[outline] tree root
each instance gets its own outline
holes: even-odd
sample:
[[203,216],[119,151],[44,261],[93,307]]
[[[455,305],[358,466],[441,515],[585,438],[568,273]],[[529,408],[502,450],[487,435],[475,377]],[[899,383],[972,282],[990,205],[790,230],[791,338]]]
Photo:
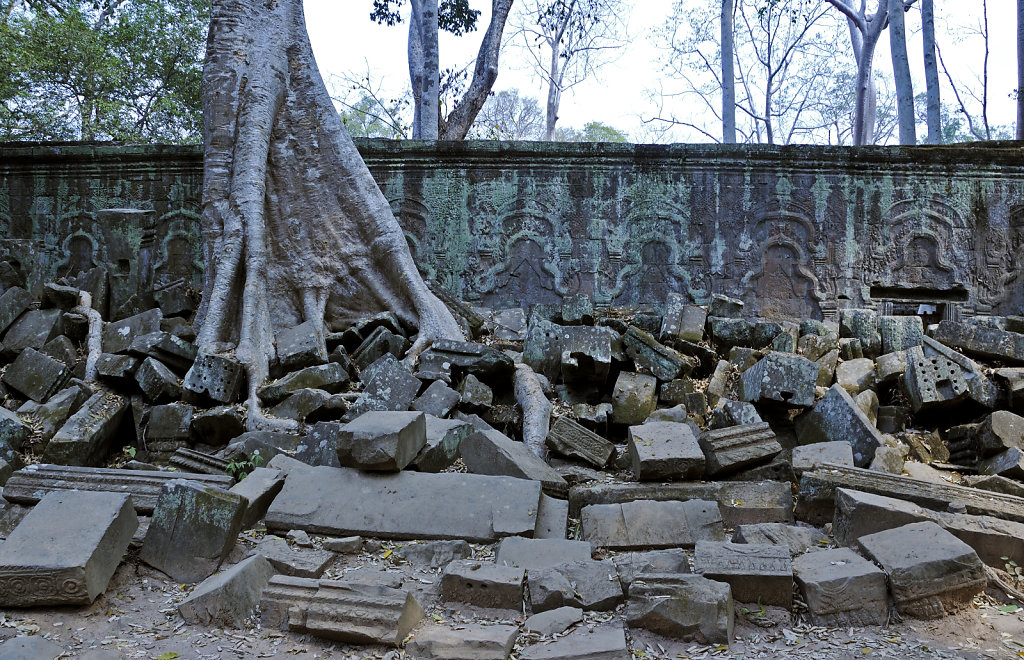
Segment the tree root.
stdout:
[[514,391],[516,399],[523,411],[523,441],[532,452],[542,459],[546,460],[548,454],[545,441],[549,431],[552,406],[545,395],[537,376],[529,366],[523,363],[517,363],[515,367],[514,382]]

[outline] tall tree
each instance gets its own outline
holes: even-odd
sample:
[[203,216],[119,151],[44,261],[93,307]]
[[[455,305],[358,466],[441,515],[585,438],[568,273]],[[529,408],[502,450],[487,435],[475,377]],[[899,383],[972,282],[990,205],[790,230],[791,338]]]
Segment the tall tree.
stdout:
[[1015,135],[1017,140],[1024,140],[1024,0],[1017,0],[1017,86],[1016,105],[1017,109],[1016,122],[1016,130]]
[[250,428],[272,425],[261,412],[256,392],[266,378],[275,353],[275,333],[304,322],[315,328],[323,351],[325,328],[342,328],[371,312],[390,310],[420,330],[413,354],[440,337],[461,338],[460,328],[443,304],[431,293],[418,272],[402,230],[344,128],[318,72],[307,35],[301,0],[214,0],[203,80],[204,162],[202,229],[205,264],[203,296],[196,320],[199,355],[232,353],[248,372]]
[[470,136],[479,139],[504,140],[539,140],[543,136],[544,126],[544,115],[537,100],[531,97],[522,96],[517,88],[495,92],[489,97],[478,115]]
[[735,90],[733,17],[734,7],[733,0],[722,0],[721,21],[721,62],[723,143],[736,143],[736,113]]
[[[411,9],[408,48],[410,79],[414,102],[413,138],[425,139],[461,140],[465,138],[497,79],[502,35],[514,0],[492,0],[490,19],[478,50],[472,79],[465,91],[445,117],[440,116],[440,69],[437,36],[440,29],[458,35],[475,30],[480,11],[470,8],[467,0],[410,0]],[[400,10],[405,0],[374,0],[374,8],[370,18],[382,24],[393,25],[401,21]]]
[[899,125],[899,139],[901,145],[916,145],[914,97],[909,66],[909,59],[906,46],[906,35],[903,0],[889,0],[889,10],[890,32],[889,36],[891,56],[893,67],[897,98],[897,113]]
[[941,109],[940,87],[936,51],[934,20],[934,0],[922,0],[922,28],[923,56],[926,84],[928,144],[938,144],[942,142]]
[[534,71],[547,87],[545,140],[554,140],[562,94],[595,72],[605,61],[604,56],[625,44],[624,7],[621,0],[524,0],[517,18],[517,35],[521,37]]

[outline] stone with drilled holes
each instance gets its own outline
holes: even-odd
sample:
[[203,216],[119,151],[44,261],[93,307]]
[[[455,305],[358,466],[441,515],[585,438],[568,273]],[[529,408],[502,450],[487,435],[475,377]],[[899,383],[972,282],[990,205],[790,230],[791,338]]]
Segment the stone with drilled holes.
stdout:
[[811,621],[816,625],[843,627],[854,626],[885,625],[888,619],[888,597],[885,573],[873,564],[848,548],[842,548],[804,554],[793,559],[793,574],[806,602]]
[[640,481],[683,479],[700,479],[705,468],[705,456],[692,430],[687,424],[672,422],[650,422],[645,424],[629,427],[628,448],[634,477]]
[[85,492],[54,492],[43,497],[0,546],[0,607],[32,607],[52,605],[87,605],[104,591],[127,549],[138,526],[138,521],[128,495],[119,493]]
[[177,609],[186,623],[241,628],[259,603],[260,595],[276,571],[263,556],[257,554],[249,557],[228,569],[208,578],[198,585],[185,600],[180,603]]
[[726,542],[698,541],[695,548],[694,561],[694,571],[710,579],[728,583],[732,586],[733,597],[740,602],[769,604],[789,608],[792,604],[793,578],[789,547],[769,544],[742,544]]
[[882,567],[886,574],[897,611],[904,616],[925,619],[934,619],[970,606],[973,598],[984,590],[988,582],[983,564],[972,548],[935,523],[930,521],[905,525],[901,527],[860,537],[857,542],[861,551]]
[[630,597],[625,614],[627,625],[631,628],[645,629],[668,637],[707,644],[729,644],[732,638],[734,622],[734,608],[732,590],[728,583],[708,579],[698,575],[674,574],[644,574],[637,577],[630,589]]
[[523,600],[525,571],[521,568],[498,565],[494,563],[466,559],[453,561],[445,569],[440,582],[440,595],[443,600],[460,602],[482,607],[521,610]]
[[904,375],[904,385],[914,413],[942,407],[952,406],[963,402],[969,397],[969,389],[960,366],[947,358],[940,355],[926,356],[920,346],[907,350],[908,367]]
[[700,500],[656,502],[649,499],[615,504],[597,504],[583,507],[581,514],[583,538],[595,546],[613,549],[637,549],[679,547],[691,547],[700,540],[725,540],[721,513],[716,503]]
[[240,394],[245,377],[245,369],[241,363],[233,357],[213,354],[200,353],[186,375],[182,387],[183,395],[188,402],[201,403],[208,399],[218,403],[231,403],[237,400]]

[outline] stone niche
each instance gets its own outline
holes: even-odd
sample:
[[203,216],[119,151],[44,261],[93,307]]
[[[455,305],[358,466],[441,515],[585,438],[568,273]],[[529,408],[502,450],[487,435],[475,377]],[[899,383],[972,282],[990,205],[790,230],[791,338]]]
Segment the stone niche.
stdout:
[[[835,318],[840,308],[869,307],[885,314],[922,316],[926,323],[968,315],[1024,313],[1024,284],[1018,251],[1024,246],[1024,160],[1014,143],[940,147],[808,147],[470,142],[426,144],[362,139],[357,145],[404,228],[423,275],[471,303],[495,307],[561,300],[564,296],[585,292],[600,305],[661,304],[668,293],[679,293],[701,305],[717,293],[743,299],[752,313],[768,318]],[[201,151],[198,147],[43,144],[0,144],[0,289],[21,283],[38,295],[44,282],[66,275],[93,292],[113,319],[149,302],[153,290],[180,281],[198,289],[202,278],[200,234]]]

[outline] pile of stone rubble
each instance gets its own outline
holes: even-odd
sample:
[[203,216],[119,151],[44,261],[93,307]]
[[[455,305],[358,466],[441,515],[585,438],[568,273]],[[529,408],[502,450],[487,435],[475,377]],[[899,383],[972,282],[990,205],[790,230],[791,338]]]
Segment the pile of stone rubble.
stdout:
[[[933,620],[969,606],[989,585],[1017,598],[1024,546],[1024,417],[1024,321],[991,317],[924,325],[918,316],[880,316],[869,310],[842,310],[839,323],[745,320],[741,302],[716,295],[708,310],[673,294],[662,305],[637,311],[597,310],[585,295],[561,303],[492,312],[450,303],[474,342],[438,341],[409,368],[403,359],[415,332],[387,313],[324,337],[309,323],[279,333],[271,380],[257,392],[269,419],[291,420],[294,430],[246,431],[245,371],[232,357],[196,354],[187,293],[163,296],[162,307],[102,325],[99,352],[89,350],[89,317],[76,288],[47,283],[41,302],[16,286],[0,294],[3,406],[0,410],[0,609],[90,604],[105,590],[126,553],[181,583],[199,583],[177,611],[188,623],[296,631],[347,643],[403,646],[409,657],[507,658],[515,646],[519,658],[627,658],[633,637],[729,645],[739,604],[782,607],[815,626],[878,626],[898,616]],[[333,570],[345,557],[381,540],[393,544],[395,560],[428,567],[434,579],[407,582]],[[443,626],[426,614],[437,607],[527,614],[521,624]],[[268,532],[247,556],[236,551],[239,534],[251,529]],[[589,611],[616,615],[581,626]]]

